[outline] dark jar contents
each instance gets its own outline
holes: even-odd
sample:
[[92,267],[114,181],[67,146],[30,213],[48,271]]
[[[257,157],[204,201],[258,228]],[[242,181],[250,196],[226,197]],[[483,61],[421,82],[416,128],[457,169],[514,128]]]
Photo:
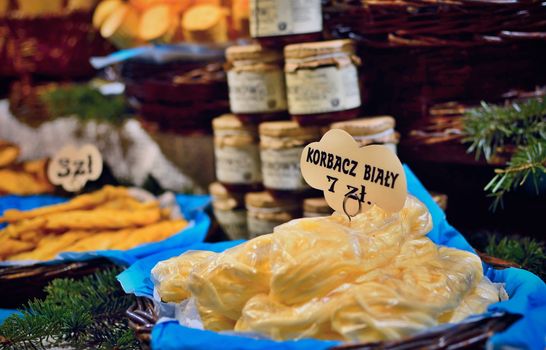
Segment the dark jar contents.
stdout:
[[262,164],[262,173],[264,185],[267,191],[276,197],[286,197],[286,195],[291,195],[295,197],[300,197],[304,194],[312,190],[307,184],[302,176],[300,166],[300,161],[303,150],[306,145],[320,139],[320,129],[316,127],[303,127],[292,121],[280,121],[274,122],[262,123],[259,128],[260,138],[260,156]]
[[262,187],[261,182],[262,180],[257,126],[253,124],[245,124],[233,115],[224,115],[213,120],[214,140],[214,148],[216,167],[215,166],[217,180],[230,191],[236,192],[260,190]]
[[289,120],[290,116],[286,110],[282,112],[265,113],[247,114],[234,114],[238,119],[245,123],[260,124],[264,122],[278,121]]
[[361,112],[361,100],[358,71],[359,59],[355,54],[354,42],[350,40],[336,40],[321,42],[289,45],[284,49],[286,59],[285,70],[288,106],[289,112],[293,119],[302,125],[327,125],[333,122],[353,119],[359,116]]
[[225,66],[229,89],[229,98],[231,112],[243,121],[257,124],[266,121],[288,119],[285,82],[282,52],[263,48],[259,44],[232,46],[227,49],[226,54],[227,62]]
[[323,27],[321,0],[250,0],[250,29],[251,37],[257,40],[262,45],[266,47],[274,47],[281,48],[289,44],[316,41],[321,40]]

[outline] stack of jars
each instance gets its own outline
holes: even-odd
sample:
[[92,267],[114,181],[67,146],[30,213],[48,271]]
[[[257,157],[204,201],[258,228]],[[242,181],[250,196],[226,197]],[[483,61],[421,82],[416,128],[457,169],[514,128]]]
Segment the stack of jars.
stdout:
[[[399,136],[394,130],[394,119],[390,117],[370,119],[354,119],[361,115],[361,97],[358,70],[361,61],[355,54],[355,43],[349,39],[322,41],[322,19],[321,0],[250,0],[250,27],[255,43],[229,47],[226,52],[226,69],[228,81],[231,115],[222,116],[213,121],[217,179],[234,198],[246,194],[245,204],[249,238],[272,232],[275,226],[301,216],[304,211],[311,216],[329,214],[329,209],[324,201],[310,197],[323,195],[310,189],[302,178],[299,164],[302,151],[307,144],[319,140],[323,132],[331,128],[342,128],[352,134],[361,145],[384,142],[396,145]],[[231,224],[219,222],[226,228]],[[242,202],[236,208],[241,209]]]

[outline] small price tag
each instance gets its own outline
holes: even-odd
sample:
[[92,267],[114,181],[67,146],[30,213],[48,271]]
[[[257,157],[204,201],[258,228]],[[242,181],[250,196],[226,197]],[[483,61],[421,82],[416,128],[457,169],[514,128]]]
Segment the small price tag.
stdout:
[[326,201],[334,210],[352,217],[368,209],[374,204],[389,212],[396,212],[403,208],[407,194],[407,185],[404,171],[401,163],[396,154],[386,147],[379,145],[371,145],[360,148],[351,135],[342,130],[335,129],[327,132],[320,141],[309,144],[304,148],[300,162],[303,177],[311,187],[324,191]]
[[70,145],[63,148],[53,157],[49,164],[47,174],[50,182],[56,185],[61,185],[67,192],[77,192],[81,190],[87,182],[97,180],[100,176],[103,170],[103,162],[102,157],[96,146],[89,144],[79,148]]

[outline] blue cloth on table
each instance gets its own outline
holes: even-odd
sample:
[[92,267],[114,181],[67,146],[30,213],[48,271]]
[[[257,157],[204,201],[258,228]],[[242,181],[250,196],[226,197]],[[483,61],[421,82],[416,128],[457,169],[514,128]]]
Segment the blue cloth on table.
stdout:
[[[489,312],[502,311],[524,315],[522,319],[505,331],[497,334],[490,339],[489,345],[494,349],[509,346],[530,349],[544,349],[546,332],[546,286],[541,279],[529,272],[519,269],[495,270],[484,264],[484,272],[493,282],[504,283],[511,300],[494,304],[489,307]],[[311,339],[281,342],[261,339],[255,339],[188,328],[180,325],[175,321],[168,321],[157,324],[152,331],[152,348],[157,349],[204,349],[233,350],[238,349],[251,350],[264,348],[278,350],[302,350],[307,349],[318,350],[327,349],[339,343],[335,341],[323,341]],[[213,244],[204,243],[165,251],[138,261],[117,277],[127,293],[153,298],[153,284],[150,278],[150,271],[157,262],[179,255],[187,250],[209,250],[219,252],[242,243],[238,241]],[[473,252],[474,250],[461,234],[448,223],[444,213],[409,168],[405,167],[409,191],[426,205],[431,213],[434,226],[428,237],[438,244]]]
[[[115,250],[106,250],[90,252],[74,253],[62,253],[58,258],[42,263],[47,264],[55,264],[64,261],[83,261],[103,257],[121,265],[127,266],[142,258],[156,253],[168,249],[187,246],[196,243],[204,241],[210,225],[210,219],[204,211],[210,203],[210,196],[206,195],[184,195],[180,194],[175,197],[184,217],[191,223],[179,233],[159,242],[144,244],[134,248],[125,251]],[[66,198],[51,196],[0,196],[0,216],[2,216],[5,210],[12,209],[29,210],[44,206],[61,203],[67,201]],[[19,262],[1,262],[0,266],[15,265],[19,264]]]
[[[107,250],[91,252],[75,253],[63,253],[57,258],[41,263],[42,264],[51,265],[63,262],[76,261],[83,261],[98,258],[106,258],[119,265],[128,266],[145,257],[166,250],[188,246],[204,240],[209,229],[211,220],[204,211],[210,203],[210,196],[202,195],[176,195],[176,199],[185,218],[190,221],[190,225],[184,229],[179,233],[159,242],[144,244],[132,249],[123,251],[117,250]],[[44,206],[66,202],[66,198],[42,195],[38,196],[13,196],[0,196],[0,216],[2,216],[5,210],[11,209],[28,210]],[[15,310],[8,310],[0,309],[0,324],[10,315],[16,312]],[[18,262],[0,262],[0,267],[18,265]],[[4,223],[0,228],[6,227]]]

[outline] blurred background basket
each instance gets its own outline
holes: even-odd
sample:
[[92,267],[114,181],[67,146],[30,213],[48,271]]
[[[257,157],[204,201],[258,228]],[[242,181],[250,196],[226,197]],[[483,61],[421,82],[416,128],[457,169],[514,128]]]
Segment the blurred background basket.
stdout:
[[514,89],[530,89],[546,83],[546,40],[546,9],[541,2],[521,0],[418,0],[384,1],[331,0],[324,1],[325,23],[329,34],[334,37],[350,37],[358,42],[360,55],[363,60],[363,75],[365,90],[365,114],[389,113],[398,117],[398,127],[406,133],[421,119],[426,117],[430,107],[436,104],[451,101],[470,103],[482,100],[498,101],[505,92]]
[[27,77],[32,76],[36,79],[78,80],[92,77],[96,73],[89,62],[90,57],[97,55],[104,55],[112,51],[112,46],[102,38],[91,25],[92,11],[67,11],[37,16],[19,16],[16,12],[0,18],[0,75],[3,79]]

